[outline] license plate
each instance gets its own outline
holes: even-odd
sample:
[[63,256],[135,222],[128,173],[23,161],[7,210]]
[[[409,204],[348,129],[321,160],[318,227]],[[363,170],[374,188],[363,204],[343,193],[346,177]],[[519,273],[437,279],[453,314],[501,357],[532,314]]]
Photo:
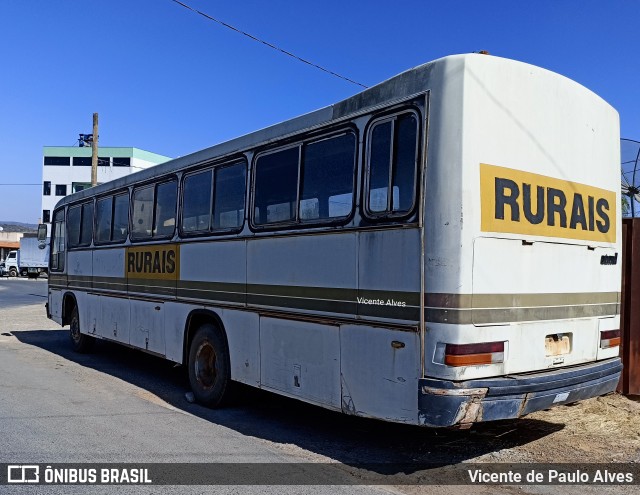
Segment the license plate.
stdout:
[[557,356],[566,354],[570,353],[571,349],[571,340],[569,334],[553,334],[545,337],[545,348],[546,356]]

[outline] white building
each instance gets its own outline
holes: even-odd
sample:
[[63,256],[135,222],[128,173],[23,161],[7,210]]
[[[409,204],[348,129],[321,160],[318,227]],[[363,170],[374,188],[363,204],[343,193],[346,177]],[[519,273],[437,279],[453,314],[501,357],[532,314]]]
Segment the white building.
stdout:
[[[91,147],[68,147],[46,146],[43,149],[43,165],[42,222],[49,224],[55,205],[63,197],[91,186]],[[98,183],[106,182],[167,161],[172,158],[131,147],[98,147],[98,170],[97,179]]]

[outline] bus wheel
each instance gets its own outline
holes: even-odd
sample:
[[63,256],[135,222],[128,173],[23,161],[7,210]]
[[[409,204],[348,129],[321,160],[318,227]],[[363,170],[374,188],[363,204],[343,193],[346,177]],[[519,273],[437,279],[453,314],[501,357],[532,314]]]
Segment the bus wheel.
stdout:
[[78,310],[76,305],[73,310],[70,322],[70,337],[73,351],[80,353],[86,353],[91,350],[95,343],[95,338],[90,336],[84,335],[80,332],[80,328]]
[[225,340],[220,330],[211,324],[204,324],[198,328],[190,344],[188,365],[189,371],[189,379],[192,390],[197,401],[202,404],[209,407],[220,407],[226,404],[229,398],[231,385],[230,360]]

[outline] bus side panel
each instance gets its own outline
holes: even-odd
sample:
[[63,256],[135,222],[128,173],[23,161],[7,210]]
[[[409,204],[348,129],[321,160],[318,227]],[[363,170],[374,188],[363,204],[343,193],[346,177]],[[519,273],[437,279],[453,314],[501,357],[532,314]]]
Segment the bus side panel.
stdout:
[[342,409],[344,413],[379,418],[392,421],[417,424],[418,400],[418,380],[420,372],[420,343],[419,334],[413,332],[401,331],[357,325],[344,325],[340,327],[341,357]]
[[49,294],[48,301],[51,318],[53,320],[60,325],[62,325],[62,297],[63,293],[61,290],[53,289],[49,289]]
[[246,240],[233,241],[184,243],[180,245],[180,278],[178,284],[178,297],[183,298],[200,300],[206,302],[227,304],[244,306],[246,299]]
[[68,284],[69,288],[72,289],[87,290],[92,288],[93,264],[93,252],[90,250],[78,250],[74,251],[69,251],[67,255],[67,262]]
[[164,329],[165,303],[158,301],[147,301],[130,298],[129,302],[130,314],[130,325],[129,342],[132,346],[165,356],[165,331]]
[[292,320],[260,317],[261,374],[262,388],[276,391],[336,410],[341,410],[340,357],[340,346],[339,327]]
[[380,319],[392,321],[417,323],[420,319],[420,231],[416,228],[365,232],[359,234],[358,270],[358,313],[361,319]]
[[99,314],[99,306],[98,302],[99,296],[88,293],[82,290],[74,290],[73,293],[76,299],[80,321],[80,327],[81,333],[93,335],[97,335],[97,317]]
[[97,296],[90,296],[86,293],[93,286],[91,281],[93,270],[93,254],[91,250],[75,250],[67,252],[67,271],[68,287],[74,293],[78,307],[78,311],[80,320],[80,332],[95,335],[96,331],[98,309]]
[[107,339],[129,344],[130,342],[130,315],[129,300],[126,298],[119,298],[102,295],[93,296],[97,306],[96,310],[97,324],[97,334]]
[[260,319],[258,314],[230,309],[215,310],[220,317],[226,332],[230,356],[231,376],[232,380],[255,386],[260,386]]
[[[97,298],[97,334],[107,339],[129,344],[130,340],[130,317],[129,302],[127,298],[119,297],[112,297],[104,293]],[[124,247],[114,249],[103,249],[93,251],[93,289],[97,291],[112,292],[121,295],[126,289],[126,281],[124,271]]]
[[247,251],[247,302],[249,306],[260,307],[305,315],[316,314],[352,317],[356,315],[356,284],[357,280],[356,245],[356,233],[341,233],[309,236],[294,236],[254,239],[249,241]]

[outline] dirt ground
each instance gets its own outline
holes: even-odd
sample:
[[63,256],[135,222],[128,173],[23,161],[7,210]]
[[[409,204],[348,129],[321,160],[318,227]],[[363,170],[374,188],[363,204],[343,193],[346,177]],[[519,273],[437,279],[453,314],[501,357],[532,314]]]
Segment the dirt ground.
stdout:
[[[469,453],[463,462],[478,463],[532,464],[589,463],[640,463],[640,397],[629,398],[619,394],[610,395],[534,413],[520,420],[476,425],[461,442],[455,439],[444,443],[451,449],[458,444],[474,451],[482,439],[491,446],[488,452],[474,457],[475,452]],[[520,485],[414,486],[400,486],[388,487],[391,493],[406,495],[471,495],[603,495],[634,495],[640,492],[638,486],[567,485],[563,486],[524,484]]]
[[[514,448],[487,454],[476,459],[498,462],[579,462],[583,463],[624,462],[640,462],[640,400],[629,398],[619,394],[612,394],[607,396],[595,398],[571,405],[557,407],[528,415],[527,419],[538,420],[547,424],[562,426],[558,430],[533,441],[525,443]],[[517,430],[517,421],[514,426],[514,431],[504,435],[515,434]]]

